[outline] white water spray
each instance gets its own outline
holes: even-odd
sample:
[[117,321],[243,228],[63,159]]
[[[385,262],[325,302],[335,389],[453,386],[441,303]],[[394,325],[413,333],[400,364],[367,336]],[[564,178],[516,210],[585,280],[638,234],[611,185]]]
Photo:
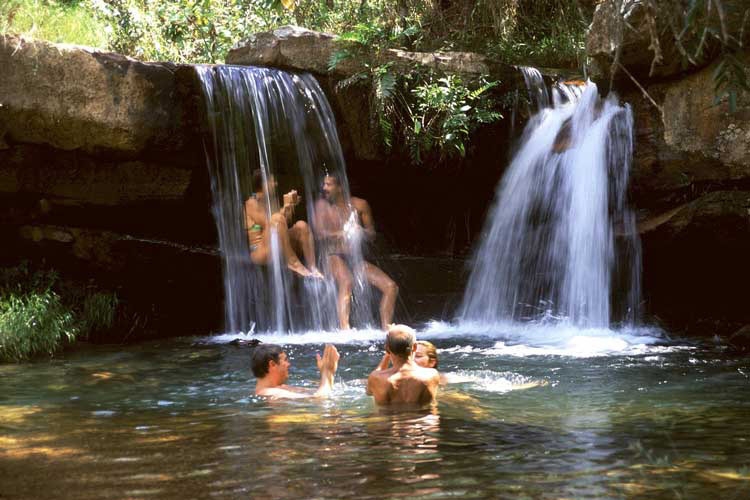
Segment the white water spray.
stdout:
[[632,324],[637,320],[640,295],[640,248],[633,215],[627,205],[626,194],[632,151],[632,115],[629,106],[620,106],[614,96],[601,100],[594,84],[559,86],[553,91],[553,107],[547,107],[550,101],[538,72],[526,70],[524,74],[532,96],[539,109],[526,126],[519,148],[497,189],[496,200],[490,211],[473,264],[460,312],[462,322],[497,324],[504,321],[551,319],[585,327],[607,328],[614,322]]

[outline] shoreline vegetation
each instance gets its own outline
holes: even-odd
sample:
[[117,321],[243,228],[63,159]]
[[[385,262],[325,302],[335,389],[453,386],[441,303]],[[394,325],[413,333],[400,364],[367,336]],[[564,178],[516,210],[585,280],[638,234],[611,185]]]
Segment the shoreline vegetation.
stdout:
[[85,285],[61,279],[55,271],[47,269],[31,269],[26,262],[14,267],[0,268],[0,362],[24,361],[40,355],[52,355],[63,347],[78,340],[88,340],[110,329],[114,324],[119,302],[115,293],[101,290],[92,285]]
[[0,34],[13,33],[58,43],[86,45],[150,61],[171,61],[177,63],[221,63],[230,48],[253,34],[291,24],[347,37],[354,33],[367,32],[390,47],[421,51],[452,50],[477,52],[515,64],[579,68],[583,62],[585,51],[585,33],[593,14],[594,2],[573,0],[543,0],[532,2],[513,0],[458,0],[435,2],[427,0],[178,0],[171,2],[148,0],[7,0],[0,5]]

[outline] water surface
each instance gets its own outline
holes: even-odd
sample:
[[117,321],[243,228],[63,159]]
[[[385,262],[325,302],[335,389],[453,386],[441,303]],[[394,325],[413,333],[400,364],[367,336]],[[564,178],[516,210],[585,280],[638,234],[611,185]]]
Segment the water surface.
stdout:
[[[534,325],[452,326],[436,323],[419,333],[438,344],[442,371],[468,377],[469,381],[449,386],[433,412],[388,412],[376,409],[365,392],[363,379],[380,358],[382,333],[371,331],[331,333],[319,332],[263,339],[284,341],[293,364],[290,383],[315,387],[314,353],[323,341],[336,341],[342,356],[334,398],[324,402],[269,403],[251,396],[255,381],[249,371],[249,348],[225,343],[236,335],[173,340],[129,346],[84,347],[49,361],[0,366],[0,498],[399,498],[493,497],[522,498],[718,497],[745,498],[750,494],[750,404],[746,395],[750,381],[750,360],[732,356],[720,347],[669,339],[654,330],[608,331]],[[545,386],[522,390],[513,388],[530,381],[545,381]]]

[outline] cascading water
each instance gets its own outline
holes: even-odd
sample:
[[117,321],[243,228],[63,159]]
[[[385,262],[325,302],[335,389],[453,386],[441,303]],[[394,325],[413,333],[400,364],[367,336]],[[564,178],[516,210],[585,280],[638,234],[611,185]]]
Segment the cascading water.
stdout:
[[[346,206],[351,206],[343,157],[331,109],[316,80],[309,74],[293,74],[273,69],[233,66],[202,66],[196,68],[204,91],[211,142],[207,148],[207,160],[210,170],[214,212],[222,255],[226,309],[226,327],[233,332],[258,330],[289,331],[334,329],[337,325],[335,284],[332,280],[292,279],[281,256],[278,234],[271,228],[272,262],[267,266],[255,266],[250,261],[247,233],[244,227],[244,202],[257,186],[251,186],[252,170],[260,168],[265,186],[271,177],[289,176],[302,177],[308,220],[314,221],[315,203],[324,174],[335,175],[343,189]],[[352,238],[350,244],[356,289],[353,317],[364,318],[363,323],[373,323],[372,300],[361,272],[362,252],[356,239]],[[264,200],[267,218],[279,210],[278,194],[270,191]],[[327,274],[327,257],[318,249],[318,266]]]
[[594,84],[558,85],[553,89],[552,104],[537,72],[525,68],[524,73],[532,99],[539,109],[526,126],[517,152],[497,189],[496,200],[489,213],[460,310],[460,319],[465,322],[496,323],[511,320],[555,318],[583,327],[609,327],[612,322],[634,323],[637,319],[640,294],[640,247],[633,214],[627,206],[626,194],[632,151],[632,115],[629,106],[620,106],[613,95],[602,101]]

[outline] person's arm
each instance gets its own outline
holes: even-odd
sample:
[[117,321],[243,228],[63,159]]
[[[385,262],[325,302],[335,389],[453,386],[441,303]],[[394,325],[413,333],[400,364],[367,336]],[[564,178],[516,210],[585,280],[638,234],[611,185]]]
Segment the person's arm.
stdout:
[[316,397],[328,397],[333,388],[334,377],[337,370],[338,363],[340,356],[335,346],[328,344],[324,348],[324,353],[322,357],[318,354],[316,355],[317,359],[317,363],[321,376],[320,385],[318,389],[313,395]]
[[434,374],[429,380],[427,385],[432,399],[432,403],[436,403],[438,390],[441,380],[440,375],[437,371],[433,369]]
[[351,202],[360,215],[360,221],[365,237],[369,241],[373,241],[376,236],[374,225],[374,221],[369,203],[365,200],[358,198],[353,198]]
[[294,207],[299,203],[300,199],[298,195],[296,190],[293,190],[283,195],[283,205],[279,213],[284,217],[288,224],[290,224],[293,218],[294,212]]
[[390,366],[391,362],[390,353],[386,352],[377,367],[376,370],[385,370]]

